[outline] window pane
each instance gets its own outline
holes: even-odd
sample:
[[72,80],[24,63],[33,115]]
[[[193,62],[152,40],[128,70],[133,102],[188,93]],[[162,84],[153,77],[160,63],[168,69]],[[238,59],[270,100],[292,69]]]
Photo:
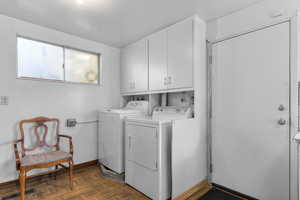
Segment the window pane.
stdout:
[[63,48],[58,46],[48,44],[23,38],[18,38],[18,77],[25,77],[46,79],[59,80],[63,80],[64,73],[63,70]]
[[99,74],[99,55],[71,49],[65,49],[65,73],[66,81],[74,82],[87,83],[91,83],[98,84]]

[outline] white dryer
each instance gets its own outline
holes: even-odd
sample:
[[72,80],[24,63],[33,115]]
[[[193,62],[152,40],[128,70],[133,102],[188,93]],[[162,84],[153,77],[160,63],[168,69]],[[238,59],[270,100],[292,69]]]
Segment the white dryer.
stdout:
[[191,118],[192,116],[191,108],[187,107],[158,107],[153,110],[152,116],[143,118],[139,117],[130,117],[125,120],[126,149],[125,182],[154,200],[165,200],[171,197],[172,177],[171,164],[171,153],[172,131],[172,124],[173,120],[179,120]]
[[111,170],[119,174],[124,173],[125,169],[124,165],[125,161],[124,155],[125,157],[124,137],[125,139],[124,130],[124,119],[129,116],[133,117],[134,116],[143,116],[147,114],[148,108],[148,101],[131,101],[123,108],[114,109],[110,109],[104,110],[99,112],[99,126],[98,149],[99,150],[98,155],[99,163],[100,163]]

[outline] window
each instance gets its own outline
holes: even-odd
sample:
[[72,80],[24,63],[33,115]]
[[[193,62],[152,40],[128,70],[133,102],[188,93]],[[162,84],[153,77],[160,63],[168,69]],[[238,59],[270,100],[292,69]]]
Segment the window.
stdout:
[[99,84],[100,62],[100,55],[95,53],[88,52],[51,44],[24,38],[18,36],[18,77],[23,78],[30,78],[52,80],[62,81],[66,82],[83,83]]
[[66,49],[65,54],[65,63],[66,81],[74,82],[91,83],[98,83],[99,56],[95,54],[92,54],[76,50],[68,49]]
[[63,80],[64,73],[63,70],[63,48],[61,47],[25,39],[23,38],[18,38],[18,77],[27,77],[43,79],[58,80]]

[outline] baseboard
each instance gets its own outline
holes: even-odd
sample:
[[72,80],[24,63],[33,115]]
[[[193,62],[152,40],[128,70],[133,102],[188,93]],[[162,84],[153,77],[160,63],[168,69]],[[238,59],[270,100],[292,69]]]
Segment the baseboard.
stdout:
[[205,180],[196,185],[191,188],[178,196],[172,199],[173,200],[185,200],[192,197],[193,196],[198,193],[202,193],[200,192],[202,191],[206,192],[207,191],[212,187],[208,182],[208,180]]
[[[40,173],[36,175],[29,176],[25,179],[28,180],[29,180],[42,177],[43,176],[54,174],[54,173],[59,172],[64,170],[64,168],[60,168],[57,170],[53,170],[48,172]],[[74,170],[79,169],[85,167],[87,167],[97,165],[98,161],[99,160],[94,160],[90,161],[82,163],[75,165],[74,166]],[[15,180],[14,180],[6,182],[0,183],[0,187],[9,185],[14,184],[18,184],[19,180],[17,179]]]
[[79,168],[93,166],[98,164],[98,160],[94,160],[86,162],[80,164],[74,165],[74,169],[78,169]]

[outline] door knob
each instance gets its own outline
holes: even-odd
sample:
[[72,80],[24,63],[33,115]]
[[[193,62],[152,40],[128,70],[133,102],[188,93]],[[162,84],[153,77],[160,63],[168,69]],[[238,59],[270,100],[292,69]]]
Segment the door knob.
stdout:
[[285,109],[284,105],[281,104],[278,108],[279,111],[284,111]]
[[278,124],[281,125],[285,125],[287,121],[284,119],[282,118],[278,120]]

